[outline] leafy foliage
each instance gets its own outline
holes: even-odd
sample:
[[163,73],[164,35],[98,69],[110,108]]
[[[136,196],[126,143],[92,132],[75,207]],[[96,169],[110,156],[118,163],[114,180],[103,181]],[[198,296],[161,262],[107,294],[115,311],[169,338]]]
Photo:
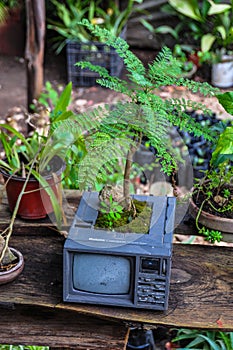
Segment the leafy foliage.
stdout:
[[36,130],[31,136],[27,137],[22,134],[8,124],[0,124],[0,141],[5,152],[5,160],[0,159],[0,166],[11,175],[21,176],[27,178],[28,174],[33,175],[39,182],[41,186],[45,189],[51,200],[58,226],[60,226],[62,219],[62,212],[56,196],[46,180],[43,176],[46,173],[51,172],[50,166],[50,162],[56,155],[63,159],[64,159],[68,148],[71,144],[77,142],[72,133],[63,133],[61,128],[59,129],[60,133],[53,133],[55,126],[63,121],[70,118],[73,112],[67,110],[70,100],[72,85],[70,82],[60,95],[53,113],[53,128],[52,126],[46,135],[40,135]]
[[[88,186],[94,186],[97,177],[102,176],[114,166],[115,159],[123,156],[127,159],[133,154],[144,136],[156,150],[156,155],[162,165],[162,169],[166,174],[171,174],[177,166],[173,151],[169,145],[167,134],[168,127],[175,126],[198,135],[203,135],[208,139],[212,139],[214,135],[207,129],[197,123],[186,113],[187,109],[201,110],[205,113],[212,113],[205,106],[191,100],[170,98],[166,100],[162,99],[155,91],[166,85],[184,86],[192,92],[207,95],[213,95],[218,90],[205,83],[194,82],[180,77],[181,70],[180,62],[175,59],[168,48],[164,47],[153,62],[147,68],[132,51],[126,41],[119,37],[115,37],[107,30],[91,24],[86,20],[82,20],[81,24],[86,27],[97,37],[104,41],[108,46],[112,46],[123,60],[127,73],[127,79],[122,79],[110,75],[105,68],[94,65],[87,61],[76,62],[78,66],[98,73],[100,77],[97,81],[100,85],[126,95],[127,102],[119,102],[113,106],[106,106],[105,108],[85,113],[74,119],[80,122],[88,120],[92,125],[85,125],[88,134],[86,138],[87,156],[80,162],[79,179],[81,188]],[[73,128],[73,120],[70,128]]]
[[[199,220],[202,210],[210,212],[214,215],[224,216],[231,219],[233,215],[233,188],[232,184],[233,180],[233,169],[232,165],[233,157],[233,126],[231,125],[224,128],[220,131],[215,143],[215,147],[210,160],[210,167],[205,171],[203,179],[199,182],[195,184],[194,198],[196,203],[198,203],[199,210],[196,219],[196,226],[200,234],[204,234],[205,238],[213,243],[216,241],[220,242],[221,236],[221,232],[214,230],[210,230],[205,227],[200,227]],[[233,114],[233,96],[232,92],[226,92],[221,94],[217,94],[218,99],[227,112]]]
[[232,48],[232,34],[233,30],[232,4],[225,3],[221,1],[216,1],[204,0],[201,7],[197,0],[190,0],[186,1],[176,0],[169,0],[169,3],[174,9],[179,16],[181,22],[185,28],[189,28],[192,32],[194,38],[197,42],[197,46],[201,47],[202,52],[210,52],[208,51],[224,48],[228,50]]
[[69,0],[62,3],[56,0],[51,0],[52,4],[55,6],[56,12],[58,18],[48,20],[48,29],[52,29],[58,33],[57,37],[53,38],[55,48],[57,53],[60,53],[66,44],[67,39],[84,43],[91,41],[100,41],[95,36],[95,35],[78,23],[84,18],[87,18],[92,23],[108,29],[112,34],[117,36],[120,35],[130,15],[137,10],[135,3],[141,3],[142,0],[128,0],[125,9],[120,8],[118,4],[113,0],[108,0],[106,3],[106,9],[103,7],[102,0]]
[[181,348],[184,349],[212,350],[231,350],[233,347],[233,332],[209,331],[204,331],[192,329],[182,329],[177,329],[177,336],[173,339],[172,343],[177,343],[181,345],[181,347],[183,343],[186,346]]

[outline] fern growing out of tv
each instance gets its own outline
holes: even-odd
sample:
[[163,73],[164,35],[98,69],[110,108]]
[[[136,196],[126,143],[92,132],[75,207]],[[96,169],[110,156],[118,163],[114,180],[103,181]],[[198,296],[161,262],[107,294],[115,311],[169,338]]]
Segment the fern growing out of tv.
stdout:
[[99,198],[97,192],[84,192],[64,246],[64,268],[63,283],[64,301],[69,302],[110,305],[116,306],[160,310],[167,310],[168,304],[172,249],[172,241],[174,225],[175,203],[175,198],[163,196],[159,197],[151,196],[132,196],[136,199],[144,201],[152,208],[152,214],[149,232],[145,234],[129,233],[122,233],[94,228],[98,213]]
[[[94,65],[87,61],[76,62],[77,66],[98,73],[100,77],[97,82],[102,86],[123,94],[124,98],[116,103],[97,107],[79,115],[59,121],[63,131],[69,129],[68,138],[77,135],[85,138],[86,154],[79,164],[78,181],[80,190],[96,189],[96,181],[104,179],[107,174],[114,174],[116,158],[125,160],[123,184],[123,196],[127,206],[130,202],[130,178],[133,156],[144,139],[155,149],[157,159],[163,172],[169,176],[174,175],[177,171],[180,158],[168,137],[168,130],[173,127],[190,132],[197,136],[202,136],[211,141],[215,139],[215,133],[197,122],[187,113],[187,109],[200,110],[207,114],[213,114],[205,105],[185,98],[163,98],[155,92],[166,86],[181,86],[192,92],[210,96],[216,93],[216,89],[207,84],[189,80],[182,77],[180,64],[172,55],[170,49],[164,47],[152,63],[146,67],[129,49],[129,45],[120,37],[116,38],[108,31],[83,20],[82,24],[96,36],[103,39],[107,46],[112,46],[123,60],[127,79],[111,76],[104,67]],[[64,247],[64,301],[71,302],[98,304],[159,310],[167,310],[168,301],[171,265],[172,237],[174,222],[175,199],[166,197],[140,196],[132,196],[139,200],[145,201],[152,207],[152,217],[148,233],[142,234],[120,232],[95,228],[99,204],[98,192],[84,192],[83,196]],[[54,132],[55,140],[59,139],[58,128]]]

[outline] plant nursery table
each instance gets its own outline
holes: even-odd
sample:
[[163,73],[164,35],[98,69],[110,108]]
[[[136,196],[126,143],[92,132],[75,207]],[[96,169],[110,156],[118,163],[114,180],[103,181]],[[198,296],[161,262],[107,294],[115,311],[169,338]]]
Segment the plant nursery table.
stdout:
[[[46,345],[57,348],[94,349],[118,350],[126,348],[128,334],[130,327],[143,325],[145,328],[152,329],[159,325],[173,327],[182,327],[215,330],[233,331],[233,247],[223,247],[204,245],[174,244],[170,292],[169,307],[166,312],[147,310],[68,303],[62,302],[62,251],[65,238],[56,231],[54,225],[47,219],[34,222],[17,219],[11,241],[11,245],[23,253],[25,260],[24,272],[12,283],[0,286],[0,324],[1,334],[0,339],[2,344]],[[66,195],[69,203],[66,210],[68,219],[67,230],[71,219],[80,198],[75,191],[69,191]],[[0,230],[7,226],[10,216],[6,201],[4,197],[0,207]],[[176,232],[186,234],[195,233],[194,227],[183,222],[176,228]]]

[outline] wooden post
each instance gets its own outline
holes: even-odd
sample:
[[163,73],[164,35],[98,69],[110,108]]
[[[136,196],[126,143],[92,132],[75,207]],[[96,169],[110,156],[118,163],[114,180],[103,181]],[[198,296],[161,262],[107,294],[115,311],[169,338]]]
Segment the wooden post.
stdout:
[[26,16],[27,26],[26,43],[25,58],[26,62],[27,82],[27,103],[28,111],[30,111],[30,106],[33,100],[39,96],[41,92],[43,87],[44,71],[43,67],[44,63],[44,52],[45,30],[45,0],[25,0],[26,8]]

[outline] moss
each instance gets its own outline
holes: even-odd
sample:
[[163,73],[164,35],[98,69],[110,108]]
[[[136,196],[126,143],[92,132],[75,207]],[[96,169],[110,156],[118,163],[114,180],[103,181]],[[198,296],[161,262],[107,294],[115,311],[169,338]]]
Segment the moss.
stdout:
[[108,229],[124,233],[133,233],[148,234],[149,232],[151,215],[152,213],[152,209],[147,202],[143,201],[133,200],[136,210],[136,215],[133,219],[133,210],[120,212],[119,211],[120,217],[113,220],[109,220],[109,215],[99,212],[95,225],[95,229]]

